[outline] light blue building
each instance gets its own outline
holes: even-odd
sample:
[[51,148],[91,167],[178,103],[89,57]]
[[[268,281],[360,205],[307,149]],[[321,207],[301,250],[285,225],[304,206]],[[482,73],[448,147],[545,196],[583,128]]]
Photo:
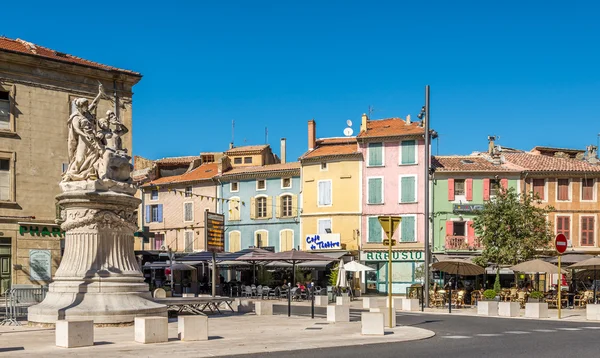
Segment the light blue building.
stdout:
[[[272,247],[275,252],[288,251],[294,248],[299,249],[301,244],[300,233],[300,221],[298,203],[298,197],[301,185],[300,178],[300,162],[249,166],[234,166],[228,170],[224,169],[222,174],[217,177],[219,198],[230,199],[220,205],[220,212],[225,215],[225,251],[234,252],[251,247]],[[242,152],[243,147],[233,151],[229,156],[231,163],[235,163],[235,156]],[[267,145],[267,151],[271,152]]]

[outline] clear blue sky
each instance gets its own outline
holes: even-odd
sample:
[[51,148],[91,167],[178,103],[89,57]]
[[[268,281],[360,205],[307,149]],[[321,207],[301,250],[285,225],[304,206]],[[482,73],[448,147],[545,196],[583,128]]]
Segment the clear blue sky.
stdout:
[[235,120],[235,145],[264,143],[264,131],[268,127],[269,141],[278,154],[280,137],[288,137],[288,160],[297,158],[307,149],[307,119],[317,119],[317,137],[341,136],[347,119],[354,120],[356,130],[362,113],[374,106],[373,118],[416,116],[424,102],[424,85],[432,85],[432,127],[440,133],[439,154],[464,154],[487,148],[487,134],[499,135],[501,145],[526,149],[539,145],[580,148],[595,143],[600,132],[600,4],[596,1],[422,1],[399,1],[176,1],[26,2],[21,5],[14,1],[3,4],[0,35],[22,39],[99,62],[140,72],[145,76],[134,89],[134,153],[151,158],[225,150],[231,140],[231,120]]

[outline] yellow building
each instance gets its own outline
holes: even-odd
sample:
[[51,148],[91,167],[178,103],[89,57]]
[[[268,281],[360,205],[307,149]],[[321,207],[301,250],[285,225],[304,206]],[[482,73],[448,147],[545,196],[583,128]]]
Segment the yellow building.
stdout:
[[308,150],[300,159],[301,163],[302,201],[301,226],[302,250],[311,251],[323,251],[337,249],[352,251],[358,250],[360,241],[361,197],[361,176],[362,154],[359,152],[356,137],[316,139],[316,122],[312,119],[308,124]]

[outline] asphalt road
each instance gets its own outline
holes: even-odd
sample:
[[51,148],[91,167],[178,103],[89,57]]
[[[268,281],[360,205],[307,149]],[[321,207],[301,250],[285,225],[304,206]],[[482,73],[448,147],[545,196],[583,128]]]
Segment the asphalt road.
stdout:
[[[398,314],[397,319],[398,324],[419,327],[435,331],[436,337],[420,341],[306,350],[299,346],[295,351],[247,355],[242,357],[291,357],[304,358],[327,357],[331,358],[364,357],[442,357],[459,358],[470,357],[501,358],[528,357],[560,358],[575,357],[600,357],[600,324],[581,322],[564,322],[532,320],[476,317],[412,313],[410,314]],[[353,320],[359,319],[360,311],[351,312]]]

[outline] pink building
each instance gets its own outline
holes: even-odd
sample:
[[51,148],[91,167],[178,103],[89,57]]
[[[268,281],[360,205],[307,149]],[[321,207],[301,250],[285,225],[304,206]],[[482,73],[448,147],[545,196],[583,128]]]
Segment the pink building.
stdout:
[[362,201],[361,236],[362,240],[361,261],[377,270],[366,276],[366,292],[387,292],[387,268],[388,256],[387,247],[381,244],[386,237],[377,217],[382,215],[401,216],[403,221],[393,237],[397,242],[392,251],[392,293],[404,293],[411,284],[422,281],[422,277],[415,277],[415,269],[424,263],[424,187],[428,181],[423,177],[424,167],[424,129],[419,122],[410,122],[410,116],[405,120],[398,118],[371,120],[363,114],[358,141],[359,149],[364,158],[362,172]]

